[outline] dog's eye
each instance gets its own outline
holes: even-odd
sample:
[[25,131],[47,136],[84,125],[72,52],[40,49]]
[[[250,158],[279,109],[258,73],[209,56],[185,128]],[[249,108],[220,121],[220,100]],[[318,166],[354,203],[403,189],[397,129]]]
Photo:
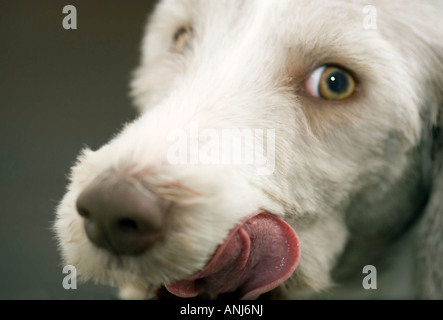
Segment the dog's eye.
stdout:
[[193,31],[191,27],[182,27],[178,29],[174,35],[173,40],[173,51],[182,54],[184,53],[185,49],[189,47],[189,44]]
[[343,100],[348,98],[355,92],[356,84],[352,75],[344,69],[336,66],[325,65],[314,70],[305,83],[305,88],[310,95],[317,98],[328,100]]

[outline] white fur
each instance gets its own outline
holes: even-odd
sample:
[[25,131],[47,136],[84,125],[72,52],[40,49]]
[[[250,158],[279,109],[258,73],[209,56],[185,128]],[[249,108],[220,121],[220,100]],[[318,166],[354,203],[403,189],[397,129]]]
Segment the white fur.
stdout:
[[[126,298],[146,297],[165,282],[181,279],[202,269],[217,247],[236,223],[260,208],[287,220],[298,234],[302,252],[300,264],[292,276],[275,293],[278,298],[312,297],[328,289],[331,297],[341,281],[357,273],[362,280],[361,269],[400,232],[418,210],[414,195],[429,187],[431,167],[424,166],[427,131],[436,120],[442,80],[442,11],[434,1],[372,1],[377,9],[377,30],[364,29],[362,8],[368,3],[360,1],[261,0],[249,1],[227,0],[165,0],[159,4],[150,20],[143,43],[143,57],[132,84],[133,94],[141,115],[98,151],[84,150],[72,170],[70,186],[58,209],[55,227],[65,263],[75,265],[83,279],[92,278],[124,288]],[[75,210],[76,198],[86,185],[104,171],[108,175],[137,179],[158,187],[168,181],[176,181],[196,192],[179,194],[165,241],[138,257],[123,256],[119,261],[89,242],[83,229],[82,219]],[[167,163],[168,133],[177,128],[187,130],[194,120],[203,128],[267,128],[276,130],[276,147],[275,172],[271,175],[257,175],[251,166],[174,166]],[[352,71],[359,80],[359,91],[351,99],[333,103],[312,98],[303,92],[303,82],[313,69],[328,63],[338,64]],[[183,25],[192,25],[194,34],[184,54],[171,52],[173,34]],[[397,297],[380,289],[376,292],[383,297]],[[415,292],[408,292],[407,297],[414,297]]]

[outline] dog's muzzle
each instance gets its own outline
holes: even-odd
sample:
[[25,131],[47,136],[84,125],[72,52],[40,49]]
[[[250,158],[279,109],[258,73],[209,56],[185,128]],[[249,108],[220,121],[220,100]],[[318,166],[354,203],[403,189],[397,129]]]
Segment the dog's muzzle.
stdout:
[[[165,284],[166,289],[177,297],[201,297],[216,298],[226,293],[232,294],[241,299],[255,299],[260,295],[277,287],[290,277],[297,266],[300,256],[299,241],[295,232],[285,221],[267,212],[260,210],[241,221],[232,229],[202,270],[184,279]],[[84,226],[88,239],[97,246],[103,248],[116,255],[139,255],[149,250],[163,236],[166,222],[167,206],[156,194],[143,186],[124,180],[109,181],[99,177],[94,180],[81,192],[76,203],[78,212],[84,219]]]

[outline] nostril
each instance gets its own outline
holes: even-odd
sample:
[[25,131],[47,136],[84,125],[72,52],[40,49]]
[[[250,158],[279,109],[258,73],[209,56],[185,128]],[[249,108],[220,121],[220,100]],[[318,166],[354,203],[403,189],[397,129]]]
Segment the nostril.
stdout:
[[118,230],[122,232],[128,233],[133,232],[140,232],[142,231],[139,224],[135,220],[127,218],[123,218],[123,219],[118,220],[117,225]]
[[78,206],[77,210],[80,216],[82,216],[82,217],[87,219],[91,217],[91,215],[89,211],[83,208],[79,208]]

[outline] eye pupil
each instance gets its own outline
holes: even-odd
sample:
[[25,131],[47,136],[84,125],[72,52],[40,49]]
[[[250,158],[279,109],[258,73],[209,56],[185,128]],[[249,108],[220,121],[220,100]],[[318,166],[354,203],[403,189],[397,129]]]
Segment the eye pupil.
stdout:
[[340,93],[345,92],[348,90],[349,86],[349,82],[348,78],[344,73],[339,71],[335,71],[329,75],[328,80],[327,78],[327,83],[329,90],[335,93]]

